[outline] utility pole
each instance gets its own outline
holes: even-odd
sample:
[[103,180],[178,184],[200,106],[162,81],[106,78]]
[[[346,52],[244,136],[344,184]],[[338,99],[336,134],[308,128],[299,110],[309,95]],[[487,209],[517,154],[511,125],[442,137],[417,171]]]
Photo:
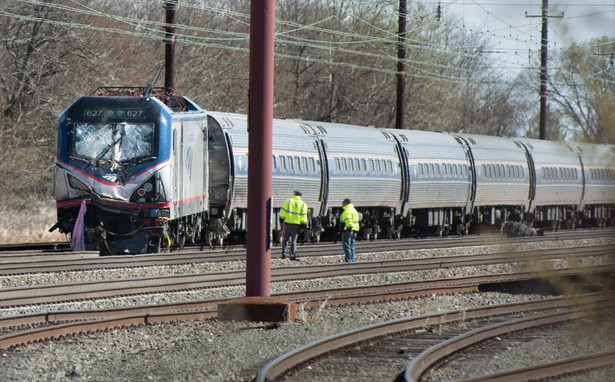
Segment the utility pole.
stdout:
[[548,56],[547,52],[548,38],[548,18],[550,17],[563,18],[563,13],[559,16],[548,16],[548,0],[542,0],[542,11],[540,16],[534,15],[528,15],[526,11],[526,17],[541,17],[541,22],[542,26],[541,33],[541,57],[540,80],[540,113],[539,138],[543,140],[548,139],[546,138],[547,122],[547,117],[546,113],[547,109],[547,99],[548,95],[547,84],[547,66]]
[[165,3],[166,14],[165,37],[165,88],[174,88],[174,62],[175,40],[175,17],[178,0],[167,0]]
[[405,61],[406,53],[405,49],[406,35],[406,18],[407,10],[406,8],[407,4],[406,0],[400,0],[399,5],[398,45],[397,77],[396,129],[404,129],[404,114],[405,108],[404,104],[405,90]]

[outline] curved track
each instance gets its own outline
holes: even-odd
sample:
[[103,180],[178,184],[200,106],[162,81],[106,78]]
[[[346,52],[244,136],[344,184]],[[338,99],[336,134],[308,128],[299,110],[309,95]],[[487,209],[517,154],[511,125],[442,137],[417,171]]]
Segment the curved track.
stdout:
[[[311,360],[342,350],[342,354],[338,362],[344,362],[345,357],[343,350],[367,341],[374,342],[379,339],[405,337],[405,343],[422,342],[419,338],[423,333],[420,329],[439,327],[449,324],[462,322],[466,323],[478,320],[478,327],[484,326],[483,320],[490,322],[505,322],[498,332],[494,330],[490,334],[501,335],[507,331],[518,331],[524,327],[528,328],[532,327],[531,318],[522,323],[510,321],[510,316],[520,314],[525,315],[554,310],[565,310],[565,313],[558,312],[549,318],[541,317],[537,324],[543,325],[555,322],[560,319],[569,320],[579,316],[579,312],[574,313],[566,312],[569,308],[576,309],[585,307],[589,304],[596,305],[607,305],[607,313],[613,311],[612,294],[585,295],[572,304],[568,298],[553,298],[537,301],[509,304],[488,306],[406,318],[368,326],[325,338],[321,340],[313,342],[277,358],[261,369],[256,380],[260,381],[272,381],[281,378],[289,378],[289,373],[293,373],[304,364],[309,364]],[[417,360],[417,371],[409,372],[409,380],[414,380],[415,376],[424,374],[426,369],[449,352],[458,350],[447,343],[440,346],[445,349],[428,361]],[[457,341],[459,348],[469,346],[470,342]],[[373,347],[369,347],[362,351],[369,353]],[[483,338],[488,338],[489,334],[485,334]],[[303,375],[303,379],[310,378]],[[608,361],[611,365],[613,360]]]

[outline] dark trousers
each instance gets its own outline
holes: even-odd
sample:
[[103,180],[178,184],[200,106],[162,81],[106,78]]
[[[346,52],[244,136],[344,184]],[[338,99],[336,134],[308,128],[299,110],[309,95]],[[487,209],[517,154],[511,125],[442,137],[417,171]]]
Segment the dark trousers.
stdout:
[[345,262],[355,262],[355,241],[358,234],[354,231],[350,234],[345,231],[342,234],[343,246],[345,254]]
[[289,257],[292,259],[296,258],[296,245],[297,239],[300,229],[300,225],[284,223],[283,225],[284,233],[282,248],[282,257],[284,258],[286,255],[286,251],[289,240],[290,242],[290,246]]

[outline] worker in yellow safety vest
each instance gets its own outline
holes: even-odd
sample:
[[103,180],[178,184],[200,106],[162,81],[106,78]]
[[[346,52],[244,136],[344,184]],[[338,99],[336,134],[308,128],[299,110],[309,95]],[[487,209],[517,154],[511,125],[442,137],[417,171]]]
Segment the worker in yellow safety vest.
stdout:
[[345,254],[345,262],[355,262],[355,244],[357,233],[360,229],[359,222],[359,215],[357,211],[354,207],[349,198],[347,198],[342,201],[343,211],[340,217],[340,220],[343,226],[342,241]]
[[307,206],[301,198],[302,194],[298,191],[294,191],[294,195],[285,201],[280,211],[279,216],[280,221],[283,225],[282,259],[286,259],[286,249],[290,240],[290,247],[289,256],[290,260],[299,260],[296,256],[296,242],[299,233],[304,231],[307,226],[308,219],[307,216]]

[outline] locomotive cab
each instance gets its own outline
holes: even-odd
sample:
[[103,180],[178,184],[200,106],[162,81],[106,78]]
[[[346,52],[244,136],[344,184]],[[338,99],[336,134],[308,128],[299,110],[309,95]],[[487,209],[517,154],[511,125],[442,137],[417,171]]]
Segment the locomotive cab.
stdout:
[[174,242],[183,244],[186,238],[193,240],[199,231],[203,212],[206,208],[207,170],[206,156],[207,146],[204,138],[207,124],[205,113],[185,98],[166,93],[159,93],[151,97],[143,96],[139,89],[117,89],[106,88],[95,95],[80,98],[61,115],[57,133],[57,159],[55,177],[55,197],[57,204],[58,227],[60,232],[72,234],[82,201],[87,204],[84,219],[84,233],[86,249],[99,250],[103,253],[133,253],[156,252]]

